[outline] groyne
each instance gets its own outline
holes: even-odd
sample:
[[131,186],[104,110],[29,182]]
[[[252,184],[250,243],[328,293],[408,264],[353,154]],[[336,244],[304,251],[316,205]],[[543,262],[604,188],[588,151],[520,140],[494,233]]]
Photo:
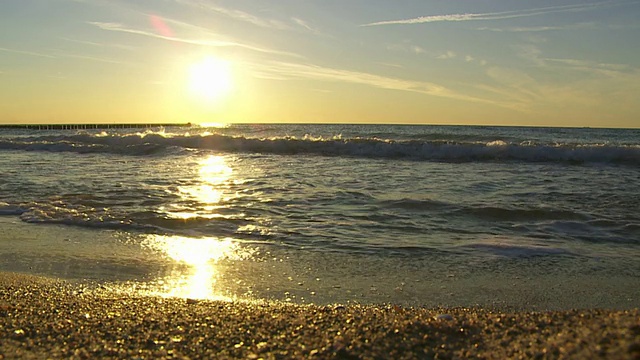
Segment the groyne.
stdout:
[[106,129],[139,128],[175,127],[189,127],[193,125],[190,123],[103,123],[99,124],[94,124],[0,124],[0,128],[11,129],[49,130],[70,130],[93,129]]

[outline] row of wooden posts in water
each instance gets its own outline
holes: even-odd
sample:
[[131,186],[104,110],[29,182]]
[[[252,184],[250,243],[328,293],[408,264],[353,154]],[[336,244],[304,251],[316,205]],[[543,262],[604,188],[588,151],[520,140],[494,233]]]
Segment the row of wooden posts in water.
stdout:
[[113,124],[0,124],[0,128],[4,128],[42,130],[71,130],[94,129],[115,129],[138,128],[176,127],[189,127],[193,125],[190,123],[144,123],[146,124],[138,123],[125,123],[117,124],[111,123]]

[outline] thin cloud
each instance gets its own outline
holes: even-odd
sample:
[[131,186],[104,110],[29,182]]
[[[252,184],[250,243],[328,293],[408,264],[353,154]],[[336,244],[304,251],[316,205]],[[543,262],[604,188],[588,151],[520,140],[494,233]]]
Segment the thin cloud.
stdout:
[[439,97],[455,99],[472,102],[485,103],[497,106],[509,108],[514,108],[511,104],[470,96],[456,92],[443,86],[430,82],[407,80],[382,76],[368,73],[339,69],[323,67],[314,65],[283,62],[274,62],[267,64],[262,64],[256,65],[256,69],[263,76],[270,78],[284,79],[291,78],[303,78],[327,81],[331,81],[365,85],[382,89],[406,91],[419,93]]
[[532,101],[530,96],[522,94],[518,91],[514,91],[513,89],[503,86],[496,86],[479,83],[473,85],[473,89],[474,88],[487,96],[487,95],[491,94],[499,98],[503,101],[509,104],[509,108],[520,111],[527,111],[529,105]]
[[258,52],[285,55],[291,56],[291,53],[277,51],[231,41],[223,40],[200,40],[177,37],[178,36],[167,36],[144,30],[129,28],[119,23],[103,22],[88,22],[88,24],[95,26],[103,30],[133,34],[148,37],[174,42],[183,43],[194,45],[210,47],[239,47]]
[[545,66],[546,64],[545,59],[541,57],[542,52],[536,45],[530,44],[524,44],[513,47],[518,51],[518,56],[535,64],[538,66]]
[[[206,10],[212,12],[217,13],[232,19],[248,23],[259,27],[276,29],[279,30],[290,30],[293,28],[288,24],[279,20],[262,18],[240,10],[227,8],[215,5],[210,2],[199,0],[175,0],[177,3]],[[302,28],[316,35],[321,35],[321,32],[317,29],[311,26],[305,21],[296,17],[291,17],[291,22],[297,26]]]
[[255,25],[260,27],[280,29],[281,30],[288,29],[291,28],[279,20],[265,19],[261,18],[249,13],[238,10],[225,8],[223,7],[217,6],[209,2],[194,0],[174,0],[178,3],[202,9],[221,14],[230,18]]
[[0,47],[0,51],[5,52],[7,52],[31,56],[49,58],[55,58],[57,57],[52,55],[36,52],[20,50]]
[[[185,39],[186,38],[176,39],[172,41],[177,41],[181,40],[190,44],[209,46],[216,46],[215,43],[222,44],[227,44],[225,45],[216,45],[221,47],[232,46],[244,48],[263,53],[282,55],[291,57],[302,58],[303,56],[295,53],[263,48],[234,41],[224,39],[222,40],[210,40],[206,41]],[[182,28],[197,32],[200,37],[207,36],[211,39],[220,38],[221,35],[211,31],[210,29],[197,25],[165,17],[163,19],[166,23],[175,25]]]
[[99,62],[122,65],[131,65],[131,63],[116,60],[91,56],[74,54],[68,53],[60,53],[59,56],[62,57],[69,58],[73,58],[98,62]]
[[486,27],[482,27],[476,29],[482,31],[503,32],[535,32],[556,31],[565,30],[594,28],[596,24],[587,22],[585,23],[579,23],[562,26],[543,26],[521,27],[510,27],[504,28]]
[[558,64],[572,70],[584,72],[591,75],[595,74],[602,75],[613,78],[623,77],[637,70],[630,66],[624,64],[602,63],[584,60],[575,59],[547,58],[543,58],[550,63]]
[[587,60],[560,58],[553,58],[545,57],[542,51],[535,44],[522,44],[514,47],[518,56],[536,65],[541,68],[556,68],[560,67],[564,70],[572,70],[584,72],[593,75],[597,74],[609,77],[617,77],[634,69],[630,66],[625,64],[601,63]]
[[487,65],[487,61],[482,59],[477,59],[474,57],[470,55],[465,55],[464,60],[465,61],[469,63],[479,64],[481,66],[485,66]]
[[418,54],[424,54],[428,52],[423,48],[417,45],[412,44],[408,41],[402,41],[404,42],[393,44],[389,44],[386,46],[387,50],[394,51],[398,51],[411,53]]
[[405,66],[398,64],[394,63],[376,62],[378,64],[389,67],[399,68],[403,68]]
[[363,26],[397,25],[420,24],[424,23],[441,22],[476,21],[496,20],[529,17],[553,13],[572,12],[577,12],[586,11],[602,7],[610,7],[610,6],[627,4],[628,2],[612,3],[614,2],[596,2],[598,3],[557,6],[539,8],[522,10],[486,13],[471,13],[457,14],[439,15],[423,16],[414,18],[399,20],[391,20],[375,22],[362,25]]
[[450,50],[446,52],[437,56],[436,58],[439,59],[449,59],[456,58],[457,56],[457,54],[453,51]]
[[556,26],[540,26],[536,27],[522,27],[500,28],[493,28],[483,27],[476,29],[482,31],[503,32],[540,32],[544,31],[563,30],[567,29],[570,27]]
[[426,53],[426,50],[421,47],[416,45],[411,48],[412,51],[417,54],[421,54]]
[[548,76],[539,76],[538,71],[529,73],[514,68],[490,67],[486,69],[486,75],[492,80],[494,84],[475,84],[476,88],[486,94],[492,94],[500,97],[501,101],[510,103],[524,111],[535,111],[541,114],[550,109],[577,107],[579,106],[597,108],[608,95],[617,102],[630,104],[634,102],[640,81],[640,70],[631,66],[622,64],[600,63],[587,60],[571,59],[543,58],[537,53],[536,58],[548,64],[544,69],[547,75],[562,73],[568,74],[567,70],[582,72],[573,76],[558,80]]
[[305,21],[299,18],[293,17],[291,19],[294,23],[312,33],[316,35],[320,35],[321,34],[320,31],[312,27]]
[[100,43],[91,41],[82,40],[63,37],[60,37],[60,39],[71,42],[96,47],[108,47],[120,49],[125,50],[134,50],[135,48],[131,46],[119,44]]
[[109,59],[96,57],[73,54],[68,53],[61,50],[55,49],[50,49],[51,53],[46,54],[42,53],[27,51],[5,48],[0,48],[0,51],[4,52],[8,52],[25,55],[39,57],[54,59],[69,58],[74,58],[95,61],[108,63],[119,64],[127,64],[124,62]]

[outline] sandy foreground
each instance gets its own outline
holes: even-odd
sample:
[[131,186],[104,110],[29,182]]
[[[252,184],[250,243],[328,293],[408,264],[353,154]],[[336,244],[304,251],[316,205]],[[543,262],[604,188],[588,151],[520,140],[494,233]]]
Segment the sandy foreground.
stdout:
[[316,306],[275,303],[222,302],[148,297],[97,289],[89,290],[81,286],[50,279],[0,272],[0,359],[59,358],[242,358],[250,359],[329,358],[351,359],[474,358],[573,358],[640,359],[640,311],[577,310],[560,312],[506,313],[476,308],[428,309],[393,306],[347,305]]

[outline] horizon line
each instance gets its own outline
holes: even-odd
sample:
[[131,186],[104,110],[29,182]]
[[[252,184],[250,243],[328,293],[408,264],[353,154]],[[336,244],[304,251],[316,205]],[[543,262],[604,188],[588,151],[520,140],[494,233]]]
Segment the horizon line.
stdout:
[[256,122],[219,122],[214,126],[206,126],[212,122],[146,122],[112,123],[96,122],[94,123],[0,123],[0,128],[18,128],[47,130],[47,128],[51,129],[74,130],[86,129],[119,128],[140,128],[163,127],[190,127],[194,126],[207,128],[208,127],[216,127],[228,125],[249,125],[253,124],[286,125],[384,125],[407,126],[458,126],[481,127],[519,127],[552,128],[589,129],[613,129],[640,130],[640,126],[636,127],[587,126],[551,125],[490,124],[467,123],[461,124],[416,123],[408,122],[404,123],[364,122]]

